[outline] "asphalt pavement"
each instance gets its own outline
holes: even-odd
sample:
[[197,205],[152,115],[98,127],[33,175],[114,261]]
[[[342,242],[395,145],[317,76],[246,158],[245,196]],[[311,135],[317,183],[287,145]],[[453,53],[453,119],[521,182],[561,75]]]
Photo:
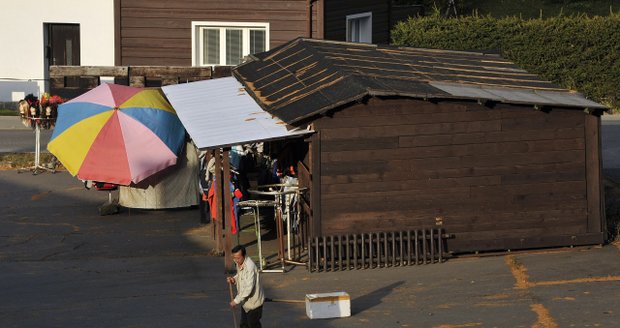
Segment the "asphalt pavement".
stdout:
[[[108,193],[85,189],[80,182],[65,172],[34,174],[0,170],[0,327],[231,327],[233,323],[222,258],[208,255],[213,247],[211,225],[200,225],[197,208],[155,211],[124,209],[117,215],[99,216],[97,207],[108,200]],[[620,248],[614,245],[595,247],[564,248],[451,259],[444,263],[382,269],[319,273],[310,273],[300,266],[289,266],[286,273],[262,273],[261,277],[267,297],[287,302],[271,302],[264,304],[263,327],[617,327],[620,320]],[[303,301],[305,294],[344,291],[350,294],[352,315],[348,318],[313,320],[307,318]],[[256,255],[256,246],[252,241],[255,233],[246,216],[242,216],[241,242],[248,244],[249,255]],[[275,252],[274,240],[267,240],[264,247],[267,254]]]
[[[28,126],[25,126],[20,118],[15,116],[0,116],[0,153],[30,153],[35,152],[36,143],[35,132],[33,128]],[[49,141],[53,131],[52,129],[40,129],[40,148],[42,152],[47,152],[47,144]]]

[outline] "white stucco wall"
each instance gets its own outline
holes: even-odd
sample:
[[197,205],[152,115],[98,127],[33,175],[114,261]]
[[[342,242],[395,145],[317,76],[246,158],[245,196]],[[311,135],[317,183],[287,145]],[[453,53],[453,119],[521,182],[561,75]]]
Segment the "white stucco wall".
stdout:
[[24,94],[31,93],[38,95],[44,92],[45,63],[44,52],[44,23],[63,23],[80,24],[80,58],[82,66],[114,66],[114,0],[0,0],[0,101],[16,101],[22,98]]

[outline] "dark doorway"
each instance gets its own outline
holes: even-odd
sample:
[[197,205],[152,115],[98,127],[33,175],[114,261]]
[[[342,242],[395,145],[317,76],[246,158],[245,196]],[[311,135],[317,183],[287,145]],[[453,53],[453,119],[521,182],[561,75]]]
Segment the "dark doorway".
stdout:
[[[53,65],[79,66],[81,61],[80,54],[80,24],[48,23],[44,25],[44,46],[45,52],[44,73],[46,81],[45,85],[45,89],[55,94],[54,86],[49,84],[49,68]],[[63,81],[68,86],[78,87],[79,83],[79,77],[72,77],[70,81]],[[69,97],[69,94],[62,94],[63,97]]]
[[67,65],[80,66],[80,28],[78,24],[47,24],[47,32],[48,36],[46,48],[46,56],[48,65]]

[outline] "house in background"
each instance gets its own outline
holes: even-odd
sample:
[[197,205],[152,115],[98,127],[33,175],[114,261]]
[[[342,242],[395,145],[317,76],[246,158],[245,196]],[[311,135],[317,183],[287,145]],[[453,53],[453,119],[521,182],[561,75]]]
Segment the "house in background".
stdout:
[[116,83],[144,87],[155,87],[230,75],[230,68],[240,64],[247,55],[266,51],[298,37],[327,38],[336,40],[371,43],[388,43],[391,25],[406,15],[415,15],[422,9],[417,6],[392,5],[393,0],[367,1],[300,0],[294,1],[265,0],[209,1],[203,0],[174,2],[161,0],[144,1],[132,0],[114,0],[114,67],[84,67],[76,69],[53,65],[50,78],[51,92],[70,98],[98,85],[102,76],[112,77]]
[[396,13],[392,8],[392,0],[299,0],[293,1],[261,0],[213,1],[202,0],[190,1],[177,1],[155,0],[148,1],[126,0],[115,0],[118,36],[116,40],[116,65],[233,66],[240,64],[246,55],[266,51],[299,37],[384,44],[389,42],[390,29],[395,17],[402,18],[404,13],[414,15],[421,9],[416,6],[399,6]]
[[[90,0],[81,1],[61,0],[56,1],[30,0],[19,1],[12,0],[3,2],[0,25],[5,32],[0,36],[0,42],[6,46],[0,56],[0,102],[15,102],[29,93],[37,95],[49,90],[49,67],[66,65],[107,67],[116,66],[147,66],[210,67],[239,65],[246,55],[266,51],[298,37],[306,37],[369,43],[388,43],[391,26],[398,20],[410,15],[416,15],[421,9],[417,6],[392,5],[393,0],[372,1],[368,0],[299,0],[295,1],[255,0],[211,1],[206,0],[184,1],[153,0],[149,1],[127,0],[100,1]],[[72,71],[63,76],[64,83],[75,88],[88,89],[93,87],[91,81],[84,81],[80,76],[97,74]]]
[[7,0],[2,2],[0,13],[0,42],[3,46],[0,52],[0,102],[14,102],[24,98],[24,96],[31,93],[37,96],[48,90],[49,65],[108,66],[114,65],[114,4],[110,1],[85,0],[81,1],[67,0],[46,1],[42,0]]

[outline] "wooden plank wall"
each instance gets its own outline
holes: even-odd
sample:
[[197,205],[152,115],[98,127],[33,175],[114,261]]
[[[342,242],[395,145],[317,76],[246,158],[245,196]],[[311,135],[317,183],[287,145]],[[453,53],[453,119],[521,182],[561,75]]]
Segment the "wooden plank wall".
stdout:
[[[555,109],[548,113],[525,107],[501,106],[489,109],[474,103],[457,103],[443,102],[438,104],[410,99],[382,100],[373,97],[367,104],[358,104],[315,121],[315,128],[321,135],[320,173],[321,231],[323,235],[442,227],[458,237],[452,242],[453,250],[471,251],[500,248],[541,247],[557,236],[565,236],[552,242],[562,244],[575,235],[590,236],[590,243],[600,237],[600,226],[591,223],[600,219],[600,211],[593,210],[590,225],[593,229],[588,229],[588,192],[586,180],[586,153],[585,124],[588,114],[578,110]],[[598,131],[590,129],[590,137],[598,138]],[[587,176],[594,179],[595,171]],[[590,152],[590,158],[599,155]]]
[[231,68],[227,66],[205,67],[147,66],[50,66],[50,92],[61,97],[70,99],[100,85],[102,77],[114,78],[114,83],[119,84],[137,87],[159,87],[167,85],[176,84],[229,76],[231,75]]
[[379,44],[388,44],[390,40],[389,27],[389,0],[383,0],[379,1],[373,0],[344,0],[334,1],[326,0],[324,4],[324,39],[329,40],[346,41],[346,16],[349,15],[367,12],[372,12],[372,43]]
[[[191,21],[254,22],[270,22],[270,47],[273,48],[297,37],[306,36],[307,9],[305,0],[288,1],[276,0],[241,0],[235,1],[213,0],[180,0],[176,1],[160,0],[117,0],[120,14],[119,28],[121,37],[120,48],[120,62],[116,65],[160,65],[191,66],[191,38]],[[313,6],[313,17],[316,21],[316,6]],[[316,33],[317,25],[315,20],[312,30]]]
[[[298,183],[300,188],[306,188],[310,191],[301,194],[301,208],[304,213],[305,217],[311,220],[313,215],[312,208],[312,195],[311,191],[313,187],[312,182],[313,182],[312,169],[312,143],[308,139],[306,146],[308,150],[305,155],[304,158],[298,161],[297,166]],[[314,228],[311,225],[310,228]]]

